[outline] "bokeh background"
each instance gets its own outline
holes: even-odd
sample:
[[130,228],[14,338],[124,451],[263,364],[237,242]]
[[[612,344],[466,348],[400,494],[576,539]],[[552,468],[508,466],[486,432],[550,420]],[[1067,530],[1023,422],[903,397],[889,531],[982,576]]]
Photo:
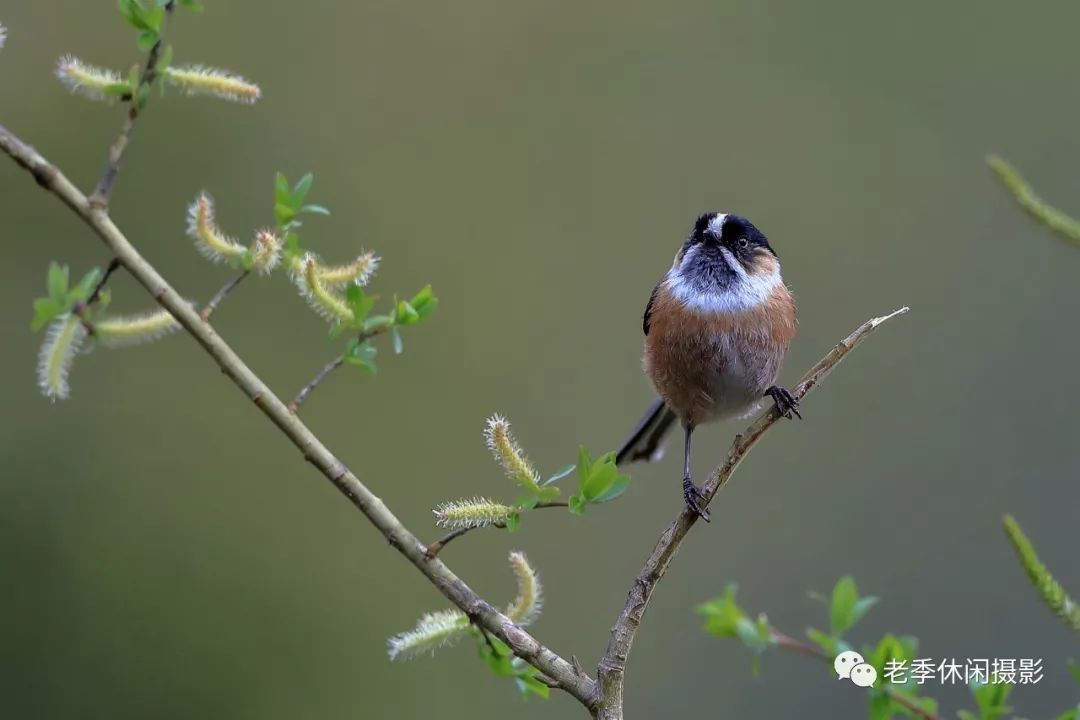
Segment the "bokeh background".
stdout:
[[[628,704],[633,717],[864,718],[866,695],[806,658],[771,653],[757,678],[742,647],[704,635],[692,607],[737,579],[743,604],[794,635],[827,619],[807,596],[848,572],[883,601],[851,635],[858,647],[888,630],[919,636],[924,656],[1043,658],[1045,679],[1012,695],[1023,717],[1052,717],[1078,700],[1065,664],[1080,648],[1029,587],[1000,529],[1001,514],[1013,511],[1065,585],[1080,593],[1075,324],[1080,253],[1038,228],[1018,210],[985,168],[984,154],[997,150],[1020,166],[1051,201],[1076,203],[1080,146],[1074,2],[646,2],[208,2],[204,15],[181,14],[168,32],[178,60],[224,66],[261,82],[266,98],[253,108],[169,94],[140,122],[114,198],[115,218],[183,294],[205,300],[229,275],[196,255],[183,232],[185,206],[201,188],[216,195],[222,226],[241,237],[270,222],[272,173],[315,171],[313,199],[334,211],[307,224],[304,240],[332,260],[372,247],[385,259],[374,287],[388,296],[432,282],[442,302],[431,322],[405,334],[405,355],[383,351],[375,378],[346,367],[309,400],[303,417],[414,531],[434,539],[430,509],[441,500],[472,494],[514,498],[480,440],[485,417],[502,411],[543,470],[572,462],[578,444],[613,449],[652,396],[639,368],[641,308],[699,211],[729,209],[751,217],[772,239],[800,304],[801,326],[783,378],[789,383],[859,322],[907,303],[913,311],[872,337],[805,405],[803,423],[785,423],[766,438],[713,506],[714,523],[695,529],[654,598],[628,667]],[[99,240],[7,160],[0,164],[1,267],[0,442],[0,712],[8,718],[437,718],[582,716],[566,696],[522,704],[510,683],[493,677],[465,645],[406,665],[387,662],[384,639],[446,602],[338,495],[185,337],[121,352],[98,351],[77,360],[71,400],[51,405],[34,387],[38,338],[27,327],[49,260],[62,259],[80,273],[109,259]],[[479,531],[447,549],[446,561],[494,602],[513,595],[506,551],[524,548],[544,578],[548,604],[534,631],[551,646],[593,668],[633,575],[680,504],[678,457],[637,470],[625,497],[580,519],[552,510],[528,517],[519,535]],[[0,10],[11,36],[0,57],[0,119],[89,189],[123,112],[67,94],[50,75],[61,53],[124,70],[139,56],[111,1],[7,1]],[[288,283],[279,277],[249,282],[215,316],[215,325],[275,390],[290,397],[338,348]],[[707,428],[695,446],[699,474],[720,460],[737,423]],[[113,284],[116,309],[144,309],[149,299],[122,274]],[[947,714],[972,705],[964,688],[928,686]]]

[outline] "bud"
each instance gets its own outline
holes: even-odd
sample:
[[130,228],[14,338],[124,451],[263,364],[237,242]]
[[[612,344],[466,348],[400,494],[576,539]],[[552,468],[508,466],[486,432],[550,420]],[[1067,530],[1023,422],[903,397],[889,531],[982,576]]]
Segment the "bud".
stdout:
[[511,433],[510,424],[504,417],[497,414],[488,419],[486,428],[484,432],[486,443],[496,460],[504,469],[508,477],[526,489],[535,489],[539,483],[539,475],[526,457]]
[[56,75],[60,82],[72,92],[93,100],[109,100],[107,89],[111,86],[124,83],[123,78],[117,73],[111,70],[103,69],[85,64],[77,58],[69,55],[59,58],[56,69]]
[[281,260],[282,243],[278,236],[271,230],[264,229],[258,232],[249,250],[253,269],[265,275],[269,275]]
[[443,502],[433,510],[437,526],[452,529],[475,528],[489,526],[503,526],[510,515],[514,513],[515,508],[480,497]]
[[319,279],[326,287],[338,289],[350,283],[354,283],[359,286],[365,286],[377,269],[380,259],[371,252],[364,252],[352,263],[329,267],[319,267]]
[[233,239],[220,231],[215,223],[213,199],[203,191],[189,207],[187,233],[195,242],[197,248],[202,255],[213,262],[221,262],[244,256],[245,248]]
[[387,640],[389,658],[393,660],[414,658],[424,654],[433,654],[435,650],[455,642],[465,635],[469,626],[469,620],[465,614],[457,610],[445,610],[424,615],[413,629],[393,636]]
[[528,625],[539,616],[543,601],[542,588],[537,575],[522,552],[516,551],[510,553],[509,560],[517,581],[518,591],[517,597],[507,609],[505,614],[518,625]]
[[169,81],[188,95],[210,95],[226,100],[247,104],[254,104],[261,96],[261,91],[258,86],[235,74],[219,69],[196,65],[180,67],[169,67],[163,72]]
[[39,353],[38,370],[38,383],[44,395],[54,401],[58,399],[66,399],[70,391],[68,375],[75,356],[80,350],[88,334],[82,322],[76,315],[70,313],[61,316],[50,324]]
[[140,314],[105,318],[94,322],[94,336],[103,346],[111,348],[125,347],[152,342],[168,335],[179,329],[180,325],[170,313],[163,308]]
[[308,254],[301,260],[303,269],[302,282],[297,282],[298,288],[313,309],[323,317],[330,321],[347,323],[353,320],[352,312],[344,300],[340,297],[326,288],[319,277],[318,266],[315,256]]

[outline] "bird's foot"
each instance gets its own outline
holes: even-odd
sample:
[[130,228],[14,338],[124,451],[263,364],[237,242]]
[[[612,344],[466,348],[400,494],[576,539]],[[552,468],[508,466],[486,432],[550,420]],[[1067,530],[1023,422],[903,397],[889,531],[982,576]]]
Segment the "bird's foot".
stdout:
[[798,410],[798,401],[787,389],[777,386],[772,386],[765,393],[768,397],[772,398],[780,415],[789,419],[793,419],[793,414],[800,419],[803,419]]
[[706,522],[710,522],[710,513],[704,506],[705,498],[701,491],[696,487],[691,478],[685,477],[683,480],[683,492],[685,504],[689,510]]

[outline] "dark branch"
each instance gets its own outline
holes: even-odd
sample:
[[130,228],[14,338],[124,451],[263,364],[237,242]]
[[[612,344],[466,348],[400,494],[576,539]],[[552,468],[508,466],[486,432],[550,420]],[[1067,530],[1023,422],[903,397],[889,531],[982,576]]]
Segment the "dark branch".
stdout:
[[210,317],[216,310],[222,301],[250,274],[251,270],[245,270],[225,284],[211,299],[203,308],[200,312],[200,316],[204,321],[208,321]]
[[171,1],[166,3],[157,40],[151,48],[137,85],[130,98],[127,112],[119,135],[108,150],[108,157],[105,167],[95,188],[89,197],[90,204],[95,207],[106,209],[118,175],[123,157],[129,143],[137,119],[141,112],[139,105],[140,91],[143,87],[151,86],[158,77],[157,68],[164,42],[164,32],[174,9],[175,3]]

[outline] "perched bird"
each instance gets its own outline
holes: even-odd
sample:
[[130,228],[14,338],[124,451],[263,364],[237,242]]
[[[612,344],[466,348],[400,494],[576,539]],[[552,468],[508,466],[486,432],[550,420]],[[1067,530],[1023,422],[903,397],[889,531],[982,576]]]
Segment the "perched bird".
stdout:
[[734,214],[710,213],[701,214],[670,268],[654,288],[644,312],[644,370],[659,396],[617,454],[617,464],[658,458],[664,438],[678,418],[684,430],[684,464],[683,493],[686,506],[708,522],[702,494],[693,481],[691,471],[691,435],[698,425],[719,419],[748,413],[765,397],[771,397],[782,416],[800,416],[795,398],[785,389],[775,384],[790,342],[797,328],[796,310],[792,295],[782,280],[779,260],[764,234],[747,219]]

